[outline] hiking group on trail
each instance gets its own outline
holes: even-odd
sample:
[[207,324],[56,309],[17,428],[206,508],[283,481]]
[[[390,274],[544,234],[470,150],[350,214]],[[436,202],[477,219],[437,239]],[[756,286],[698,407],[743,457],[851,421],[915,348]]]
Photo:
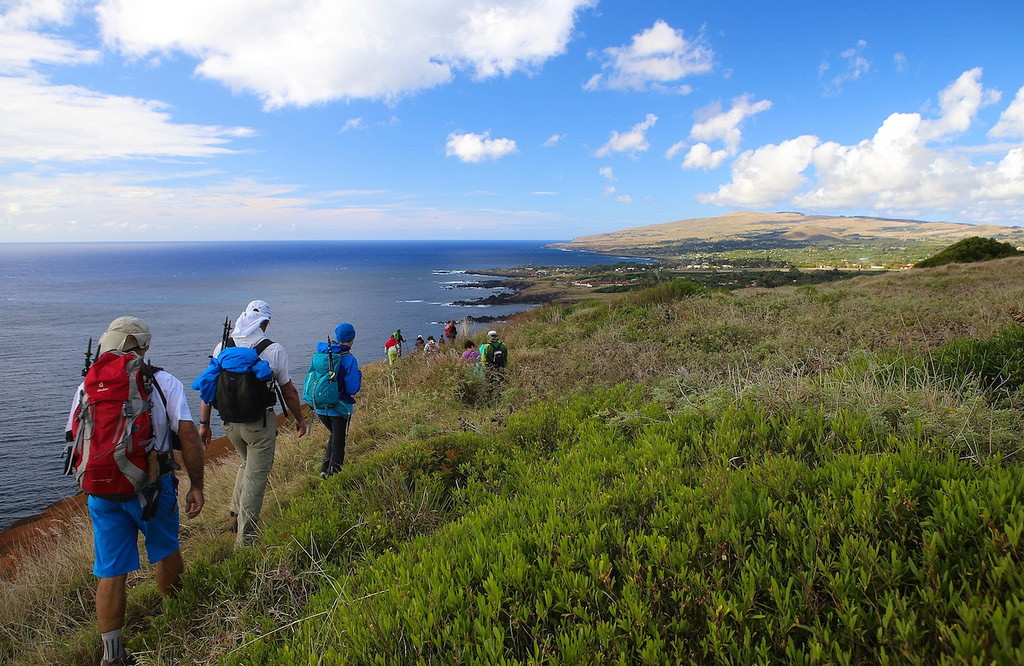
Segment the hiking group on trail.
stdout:
[[[194,423],[181,380],[144,360],[152,339],[147,322],[132,316],[117,317],[101,336],[93,362],[91,338],[81,385],[76,390],[67,422],[65,474],[74,474],[87,498],[94,539],[94,574],[98,579],[95,605],[102,646],[101,666],[118,666],[136,662],[125,650],[121,634],[125,619],[127,574],[140,568],[138,534],[142,533],[149,562],[155,565],[156,586],[163,596],[174,596],[184,567],[179,545],[180,528],[176,449],[190,482],[184,505],[185,515],[195,519],[203,508],[204,450],[212,441],[211,416],[216,408],[226,435],[240,457],[229,513],[236,549],[253,544],[258,536],[258,523],[276,451],[277,421],[274,407],[279,401],[284,414],[293,416],[298,437],[308,433],[300,397],[290,374],[288,351],[265,335],[272,318],[269,303],[257,299],[250,302],[232,324],[226,318],[221,341],[214,347],[207,367],[191,384],[200,397],[199,427]],[[342,321],[325,342],[318,342],[303,383],[302,398],[329,433],[320,469],[321,479],[337,474],[343,466],[351,418],[362,383],[362,371],[351,350],[357,334],[353,325]],[[478,352],[470,341],[461,357],[486,378],[491,397],[501,386],[508,357],[508,349],[493,330]],[[444,348],[454,349],[455,322],[449,321],[440,340],[418,336],[425,357],[438,357]],[[389,364],[401,357],[402,333],[398,328],[385,345]]]

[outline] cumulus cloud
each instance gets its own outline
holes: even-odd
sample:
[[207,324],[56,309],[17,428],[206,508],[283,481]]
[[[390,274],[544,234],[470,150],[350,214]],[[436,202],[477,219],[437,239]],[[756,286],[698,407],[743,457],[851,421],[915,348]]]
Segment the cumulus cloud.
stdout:
[[545,147],[552,147],[556,145],[565,138],[566,134],[554,134],[547,139],[542,145]]
[[[836,210],[867,209],[888,214],[912,214],[922,210],[949,211],[981,222],[987,215],[996,221],[1009,210],[1013,215],[1024,214],[1024,149],[1015,145],[995,160],[985,158],[999,147],[989,146],[973,161],[967,152],[952,145],[951,139],[967,131],[976,120],[980,108],[1000,100],[998,91],[983,88],[980,68],[966,71],[939,94],[938,117],[925,119],[918,113],[894,113],[885,119],[873,136],[854,145],[844,145],[809,135],[744,152],[732,164],[732,180],[714,192],[698,195],[698,201],[736,207],[774,207],[782,203],[805,210]],[[1000,116],[999,132],[1012,134],[1017,111],[1017,98]]]
[[99,0],[97,14],[106,43],[135,58],[183,53],[198,60],[196,74],[259,97],[267,108],[300,107],[341,99],[389,99],[447,83],[461,70],[478,79],[539,69],[547,60],[564,52],[579,12],[593,5],[596,0],[435,0],[418,3],[299,0],[264,0],[254,5],[250,0],[182,0],[172,3],[161,0]]
[[365,123],[361,117],[352,118],[345,122],[340,130],[343,133],[352,130],[360,130],[365,128]]
[[1018,90],[1014,99],[1001,115],[996,125],[989,131],[988,136],[995,138],[1024,138],[1024,86]]
[[612,168],[608,166],[604,166],[599,169],[599,173],[602,177],[611,182],[616,182],[617,180]]
[[841,52],[840,57],[842,66],[839,72],[833,76],[828,77],[833,65],[827,61],[823,61],[818,68],[819,76],[824,82],[826,95],[838,95],[847,82],[857,80],[869,71],[872,63],[863,56],[868,44],[865,40],[859,40],[856,45]]
[[639,152],[648,151],[649,145],[646,136],[647,131],[654,126],[658,118],[653,114],[647,114],[644,121],[635,125],[630,130],[621,134],[613,129],[610,140],[594,153],[596,157],[603,157],[613,153],[626,152],[634,156]]
[[701,36],[692,41],[685,38],[682,30],[675,30],[664,21],[658,19],[652,27],[633,37],[630,45],[605,48],[601,55],[603,73],[594,74],[583,87],[587,90],[597,90],[601,89],[643,91],[650,90],[686,94],[691,91],[690,86],[677,83],[685,77],[710,72],[713,67],[714,52]]
[[[727,158],[735,156],[742,138],[741,125],[748,118],[771,108],[772,104],[768,99],[752,102],[750,94],[734,98],[731,108],[723,113],[718,102],[701,110],[702,120],[694,124],[688,137],[699,142],[691,146],[682,164],[683,169],[714,169],[724,163]],[[681,142],[674,145],[665,155],[670,158],[685,145]],[[718,141],[725,145],[723,149],[713,150],[708,142]]]
[[761,208],[770,206],[789,197],[808,180],[802,173],[809,165],[814,147],[819,143],[817,137],[806,135],[777,144],[770,144],[742,154],[733,162],[731,182],[722,186],[713,194],[699,194],[696,199],[702,203],[732,206]]
[[454,156],[463,162],[472,163],[478,163],[489,160],[496,160],[513,153],[517,152],[516,141],[507,138],[491,139],[488,131],[483,134],[467,133],[450,133],[447,138],[446,149],[446,156]]
[[708,170],[718,168],[729,156],[726,150],[722,150],[712,151],[708,144],[702,142],[691,146],[681,166],[687,169],[697,169],[699,168]]

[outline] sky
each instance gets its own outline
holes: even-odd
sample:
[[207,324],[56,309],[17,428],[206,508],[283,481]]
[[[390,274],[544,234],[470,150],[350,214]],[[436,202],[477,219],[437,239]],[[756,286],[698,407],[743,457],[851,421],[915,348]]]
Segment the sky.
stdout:
[[0,241],[376,239],[570,239],[580,235],[746,210],[1021,225],[1024,218],[1024,1],[949,1],[509,0],[0,0]]

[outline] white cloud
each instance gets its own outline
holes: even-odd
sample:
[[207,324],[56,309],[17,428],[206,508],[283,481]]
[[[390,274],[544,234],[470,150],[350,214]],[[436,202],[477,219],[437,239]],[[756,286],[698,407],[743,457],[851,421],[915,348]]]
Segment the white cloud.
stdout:
[[0,15],[0,75],[31,75],[33,66],[38,64],[57,65],[72,65],[96,61],[100,55],[96,50],[82,49],[65,39],[40,31],[51,25],[61,26],[67,23],[72,15],[73,3],[53,0],[34,0],[9,3],[9,9]]
[[599,173],[602,177],[611,182],[616,182],[617,178],[615,176],[612,168],[608,166],[604,166],[599,169]]
[[339,131],[342,133],[352,130],[360,130],[365,128],[365,124],[362,117],[355,117],[357,118],[352,118],[345,122],[341,129]]
[[702,142],[691,146],[682,164],[682,168],[693,169],[699,168],[708,170],[714,169],[721,165],[729,156],[725,150],[712,151],[708,144]]
[[446,149],[446,156],[454,156],[463,162],[472,163],[478,163],[489,160],[496,160],[513,153],[517,152],[516,141],[507,138],[493,139],[489,138],[489,131],[483,134],[467,133],[450,133],[447,138]]
[[665,159],[671,159],[688,145],[686,141],[679,141],[674,144],[668,149],[666,150],[665,155]]
[[694,124],[690,132],[690,138],[700,141],[709,141],[718,140],[724,143],[729,154],[735,155],[741,140],[740,126],[748,118],[771,108],[772,102],[764,99],[753,103],[749,94],[733,99],[732,107],[726,112],[713,114],[705,120]]
[[1024,87],[1021,87],[1017,92],[1014,99],[1001,115],[996,125],[988,132],[988,136],[996,138],[998,137],[1007,138],[1024,138]]
[[50,85],[36,77],[0,77],[0,138],[0,159],[30,161],[71,161],[147,157],[205,157],[232,152],[226,145],[230,140],[253,135],[249,129],[172,123],[166,105],[156,101],[109,95],[70,85]]
[[768,207],[793,195],[807,180],[801,173],[810,163],[812,151],[818,143],[817,137],[806,135],[788,140],[777,145],[770,144],[752,151],[743,152],[735,161],[732,168],[732,181],[720,187],[717,193],[697,195],[698,202],[728,206],[761,208]]
[[616,202],[625,204],[629,204],[633,203],[633,198],[628,195],[621,195],[615,199]]
[[[967,131],[976,120],[979,109],[1000,99],[997,91],[983,88],[980,69],[967,70],[939,94],[939,117],[927,120],[917,113],[892,113],[871,137],[851,146],[822,141],[811,134],[743,153],[733,162],[731,182],[720,187],[717,192],[698,195],[698,201],[737,207],[772,207],[786,203],[796,209],[849,211],[863,209],[888,214],[915,214],[921,211],[947,211],[972,221],[1007,221],[1007,216],[1019,218],[1024,214],[1024,147],[1003,148],[998,160],[985,159],[1001,148],[992,145],[973,152],[951,143],[953,137]],[[1000,117],[1009,132],[1017,112],[1016,98]]]
[[593,75],[583,87],[587,90],[605,89],[642,91],[649,90],[687,94],[691,91],[689,85],[671,85],[688,76],[710,72],[713,66],[714,53],[701,36],[692,41],[685,39],[682,30],[675,30],[664,21],[658,19],[652,27],[633,37],[631,45],[604,49],[602,68],[606,72]]
[[184,239],[229,240],[241,237],[265,239],[308,238],[462,238],[457,229],[495,230],[492,234],[513,230],[524,238],[543,237],[543,230],[549,229],[554,217],[541,211],[467,208],[448,209],[416,204],[410,194],[379,191],[309,192],[297,184],[271,184],[205,171],[175,173],[172,186],[166,173],[116,172],[69,174],[14,173],[0,180],[0,237],[7,241],[54,239],[73,241],[180,240]]
[[941,92],[939,97],[941,114],[939,119],[922,123],[927,139],[939,139],[953,133],[961,133],[968,129],[981,107],[998,102],[1002,94],[996,90],[984,90],[980,80],[983,70],[979,67],[964,72],[956,81]]
[[195,72],[232,88],[257,95],[268,109],[290,106],[302,107],[338,99],[391,99],[449,82],[462,70],[479,79],[537,69],[547,60],[564,52],[579,12],[593,5],[596,0],[435,0],[417,3],[304,0],[264,0],[254,5],[250,0],[182,0],[172,3],[161,0],[100,0],[96,11],[107,43],[129,56],[141,57],[182,52],[200,61]]
[[556,145],[565,138],[566,134],[555,134],[550,137],[543,143],[543,147],[552,147]]
[[[868,44],[865,40],[858,40],[856,45],[841,52],[840,56],[844,66],[838,74],[825,82],[825,95],[838,95],[847,82],[857,80],[869,71],[872,63],[863,56]],[[818,67],[819,77],[824,79],[832,67],[829,62],[823,61]]]
[[657,116],[653,114],[647,114],[644,121],[635,125],[628,131],[622,134],[612,130],[610,140],[593,154],[598,157],[603,157],[612,153],[627,152],[634,156],[639,152],[645,151],[650,147],[646,137],[646,132],[657,123]]
[[900,73],[906,72],[908,67],[908,63],[906,55],[901,52],[896,52],[893,57],[893,61],[896,71]]
[[[692,126],[689,137],[698,141],[689,150],[682,164],[683,169],[713,169],[723,164],[726,159],[737,154],[742,135],[740,128],[743,122],[748,118],[771,108],[772,104],[768,99],[752,102],[750,94],[734,98],[731,108],[724,113],[716,102],[702,110],[703,119]],[[685,145],[681,142],[674,145],[665,155],[669,158]],[[712,150],[708,142],[719,141],[725,145],[724,149]]]

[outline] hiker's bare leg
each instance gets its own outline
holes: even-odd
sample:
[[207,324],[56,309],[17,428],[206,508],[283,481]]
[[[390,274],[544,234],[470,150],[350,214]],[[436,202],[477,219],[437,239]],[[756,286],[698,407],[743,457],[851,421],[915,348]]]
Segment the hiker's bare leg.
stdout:
[[127,573],[113,578],[99,578],[97,586],[96,599],[96,612],[100,634],[122,628],[124,622],[126,602],[126,585]]
[[155,578],[158,591],[164,596],[174,597],[178,589],[179,580],[184,567],[184,563],[179,549],[157,562],[155,566]]

